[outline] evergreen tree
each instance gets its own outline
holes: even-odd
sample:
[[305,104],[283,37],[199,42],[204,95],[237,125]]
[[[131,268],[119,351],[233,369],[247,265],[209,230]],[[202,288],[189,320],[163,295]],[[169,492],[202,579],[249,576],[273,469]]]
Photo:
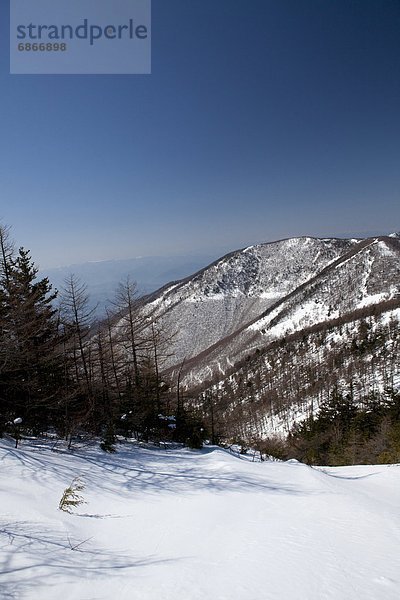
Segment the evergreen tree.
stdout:
[[31,259],[29,252],[21,247],[16,257],[8,257],[3,268],[3,276],[0,294],[0,304],[2,359],[0,378],[0,389],[2,401],[2,411],[5,418],[11,419],[17,414],[23,418],[24,425],[39,431],[46,427],[51,417],[51,412],[57,411],[57,393],[62,375],[62,366],[60,350],[60,339],[56,309],[51,306],[57,295],[52,288],[47,278],[37,279],[38,271]]

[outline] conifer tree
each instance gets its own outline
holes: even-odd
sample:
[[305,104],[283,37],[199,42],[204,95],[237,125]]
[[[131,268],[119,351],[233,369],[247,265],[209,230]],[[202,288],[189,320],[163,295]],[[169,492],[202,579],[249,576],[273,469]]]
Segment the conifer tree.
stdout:
[[56,297],[47,278],[37,279],[38,271],[31,259],[29,252],[21,247],[16,257],[9,256],[3,259],[2,270],[3,276],[0,296],[1,312],[1,337],[3,352],[2,368],[0,384],[3,408],[6,417],[11,418],[17,413],[23,417],[25,426],[41,431],[51,419],[51,411],[57,410],[56,401],[61,372],[60,340],[57,313],[52,304]]

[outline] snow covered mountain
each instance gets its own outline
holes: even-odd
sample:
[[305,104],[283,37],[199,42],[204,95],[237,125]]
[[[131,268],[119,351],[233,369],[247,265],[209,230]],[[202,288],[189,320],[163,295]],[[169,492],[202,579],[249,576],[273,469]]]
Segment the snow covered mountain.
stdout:
[[198,355],[227,337],[232,335],[286,297],[298,287],[313,278],[319,271],[356,246],[357,240],[317,239],[307,237],[291,239],[253,246],[228,254],[193,276],[160,290],[148,299],[147,310],[163,321],[170,330],[176,332],[174,347],[175,362],[179,363]]
[[253,246],[228,254],[192,276],[166,286],[143,300],[142,310],[156,322],[160,330],[171,334],[166,360],[162,367],[176,385],[178,381],[207,415],[210,398],[217,398],[219,421],[229,423],[225,439],[251,439],[253,434],[261,438],[274,432],[288,433],[295,422],[312,414],[333,394],[350,394],[354,400],[362,402],[376,394],[395,394],[400,385],[400,357],[398,353],[400,309],[400,238],[396,235],[362,239],[340,239],[296,238]]
[[184,370],[187,385],[198,384],[218,373],[222,373],[248,353],[286,335],[328,320],[333,320],[364,307],[400,297],[400,240],[393,235],[363,240],[321,239],[308,237],[291,239],[254,246],[229,254],[191,277],[164,288],[148,298],[146,309],[176,334],[172,348],[174,357],[169,366],[185,362]]
[[276,302],[260,315],[237,330],[233,336],[227,337],[201,355],[192,360],[194,367],[189,374],[192,382],[203,380],[214,372],[216,364],[220,372],[224,373],[225,369],[257,348],[261,348],[273,341],[323,322],[332,321],[366,307],[400,297],[400,241],[386,237],[366,240],[359,242],[304,283],[299,285],[290,293]]

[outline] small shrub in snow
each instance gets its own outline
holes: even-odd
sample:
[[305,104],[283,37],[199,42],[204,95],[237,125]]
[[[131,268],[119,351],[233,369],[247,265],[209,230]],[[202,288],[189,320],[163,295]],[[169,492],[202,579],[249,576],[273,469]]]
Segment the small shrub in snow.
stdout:
[[78,494],[84,489],[84,485],[78,477],[71,482],[70,486],[65,489],[59,504],[59,509],[65,512],[71,513],[73,508],[79,505],[84,503],[83,497]]

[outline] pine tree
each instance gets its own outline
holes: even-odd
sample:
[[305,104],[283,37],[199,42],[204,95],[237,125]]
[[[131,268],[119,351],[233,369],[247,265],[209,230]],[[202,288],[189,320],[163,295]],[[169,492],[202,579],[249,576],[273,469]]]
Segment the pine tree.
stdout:
[[62,374],[61,366],[60,339],[57,315],[57,311],[52,305],[57,293],[52,291],[52,287],[47,278],[37,279],[38,271],[31,259],[29,252],[21,247],[16,257],[8,257],[3,273],[2,285],[0,295],[1,335],[3,357],[0,384],[6,417],[10,419],[17,413],[22,417],[25,425],[37,431],[43,430],[51,419],[51,412],[57,410],[57,392]]

